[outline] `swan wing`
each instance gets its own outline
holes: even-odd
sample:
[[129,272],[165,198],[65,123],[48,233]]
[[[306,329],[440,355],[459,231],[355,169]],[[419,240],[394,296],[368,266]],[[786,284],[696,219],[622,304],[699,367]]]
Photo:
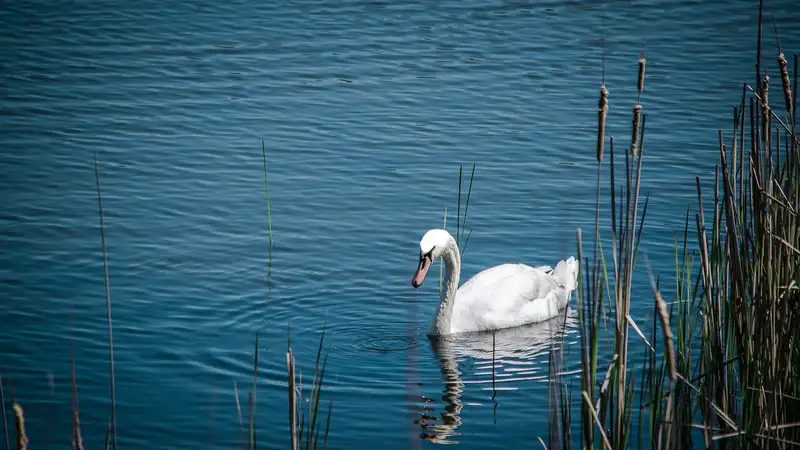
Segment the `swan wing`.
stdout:
[[544,320],[555,316],[568,300],[568,293],[552,274],[553,269],[549,266],[532,267],[524,264],[503,264],[483,271],[466,282],[457,292],[451,325],[455,329],[462,331],[474,331],[506,328]]

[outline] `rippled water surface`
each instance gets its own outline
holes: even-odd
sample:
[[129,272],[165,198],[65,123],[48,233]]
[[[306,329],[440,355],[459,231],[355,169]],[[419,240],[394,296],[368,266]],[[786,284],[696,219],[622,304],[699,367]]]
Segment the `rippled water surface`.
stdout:
[[[254,337],[261,331],[258,437],[265,448],[286,448],[286,351],[288,326],[307,396],[321,329],[326,324],[328,394],[334,395],[330,448],[406,448],[446,440],[471,448],[528,448],[547,433],[548,349],[556,330],[548,323],[497,334],[493,358],[491,334],[433,343],[424,335],[438,299],[434,281],[415,291],[410,285],[422,232],[441,225],[445,206],[454,225],[459,164],[477,164],[468,225],[473,231],[464,259],[464,278],[507,260],[549,265],[575,253],[575,228],[593,224],[596,103],[601,77],[601,44],[605,29],[611,116],[608,132],[627,142],[638,58],[644,44],[648,61],[646,88],[641,101],[648,112],[644,192],[652,194],[643,245],[656,272],[672,283],[672,239],[694,194],[694,175],[710,183],[716,158],[716,128],[728,129],[731,108],[740,94],[742,80],[752,80],[757,2],[685,1],[513,1],[159,2],[3,2],[0,9],[0,171],[3,203],[0,212],[0,362],[6,394],[24,403],[33,447],[62,447],[70,435],[69,357],[74,347],[86,446],[102,446],[109,404],[103,271],[92,159],[98,155],[103,186],[113,310],[119,439],[124,448],[230,448],[242,439],[233,392],[236,381],[244,407],[252,376]],[[787,1],[767,1],[768,11],[777,13],[784,49],[800,50],[799,12]],[[271,272],[261,139],[266,148],[274,241]],[[651,308],[646,288],[632,315],[642,319]],[[765,34],[765,62],[774,70],[773,34]],[[565,370],[578,369],[576,350],[566,353]],[[568,325],[566,343],[574,349],[578,334]]]

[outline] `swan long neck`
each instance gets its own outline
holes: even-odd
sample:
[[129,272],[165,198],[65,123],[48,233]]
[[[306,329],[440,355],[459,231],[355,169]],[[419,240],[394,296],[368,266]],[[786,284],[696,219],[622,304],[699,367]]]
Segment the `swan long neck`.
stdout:
[[458,287],[460,275],[460,252],[454,238],[451,235],[447,244],[440,255],[445,266],[445,276],[444,285],[440,295],[440,302],[439,307],[434,325],[436,334],[441,335],[450,333],[452,313]]

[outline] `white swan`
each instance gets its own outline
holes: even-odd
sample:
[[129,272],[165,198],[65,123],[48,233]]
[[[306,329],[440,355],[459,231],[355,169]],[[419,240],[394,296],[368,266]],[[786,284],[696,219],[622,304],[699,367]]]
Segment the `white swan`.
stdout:
[[434,229],[427,231],[420,242],[419,264],[411,282],[414,288],[421,286],[429,269],[440,255],[446,267],[446,280],[442,289],[440,305],[428,332],[429,337],[469,332],[503,329],[546,320],[552,318],[568,304],[572,290],[577,287],[578,263],[574,257],[560,261],[554,270],[549,266],[532,267],[524,264],[503,264],[482,271],[458,288],[461,267],[460,254],[456,241],[445,229]]

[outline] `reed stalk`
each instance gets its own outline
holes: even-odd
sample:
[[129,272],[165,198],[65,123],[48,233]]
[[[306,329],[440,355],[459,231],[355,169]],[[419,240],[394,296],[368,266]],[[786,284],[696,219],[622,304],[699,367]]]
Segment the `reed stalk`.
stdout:
[[10,450],[10,442],[8,426],[8,422],[6,408],[5,395],[4,391],[2,375],[2,371],[0,371],[0,409],[2,410],[2,414],[4,437],[6,450]]
[[100,225],[101,245],[103,259],[105,288],[106,314],[108,334],[109,364],[110,387],[111,407],[111,428],[110,432],[111,436],[111,443],[113,450],[117,449],[116,408],[116,399],[114,357],[113,333],[111,307],[110,286],[109,278],[108,257],[105,236],[104,212],[102,204],[102,198],[99,166],[96,153],[94,164]]
[[476,167],[476,163],[473,163],[472,171],[470,176],[464,211],[463,221],[461,215],[462,191],[463,177],[463,165],[460,165],[459,170],[459,181],[458,188],[457,209],[456,242],[462,256],[463,256],[472,233],[471,229],[464,238],[464,233],[466,233],[466,227],[470,201]]
[[23,409],[16,401],[12,405],[15,417],[16,439],[16,450],[27,450],[29,439],[26,433],[24,413]]
[[105,438],[104,443],[105,441],[104,448],[105,450],[109,450],[110,446],[110,437],[111,425],[109,420],[109,422],[105,428]]
[[[439,277],[439,288],[438,290],[440,296],[442,291],[443,286],[443,282],[444,264],[440,262],[439,265],[440,272]],[[447,206],[445,206],[444,211],[443,225],[443,229],[447,230]]]
[[[266,201],[267,213],[268,235],[269,240],[268,247],[268,275],[270,278],[272,274],[273,256],[273,246],[274,246],[271,215],[271,209],[267,173],[267,161],[264,140],[261,140],[262,148],[263,167],[264,177],[265,195]],[[268,292],[272,290],[270,285]]]
[[257,396],[258,365],[259,361],[259,333],[257,330],[255,340],[255,345],[253,367],[253,376],[252,389],[249,395],[249,413],[248,417],[249,431],[248,448],[251,450],[255,450],[256,446],[255,423],[255,416]]
[[296,381],[295,374],[295,359],[291,349],[291,346],[287,351],[288,388],[288,396],[290,433],[291,449],[296,450],[298,449],[297,413],[296,408],[298,403],[296,397],[296,390],[295,385]]
[[81,432],[79,408],[79,401],[77,384],[76,363],[75,365],[74,348],[71,351],[71,380],[73,412],[72,423],[72,450],[84,450],[83,441]]

